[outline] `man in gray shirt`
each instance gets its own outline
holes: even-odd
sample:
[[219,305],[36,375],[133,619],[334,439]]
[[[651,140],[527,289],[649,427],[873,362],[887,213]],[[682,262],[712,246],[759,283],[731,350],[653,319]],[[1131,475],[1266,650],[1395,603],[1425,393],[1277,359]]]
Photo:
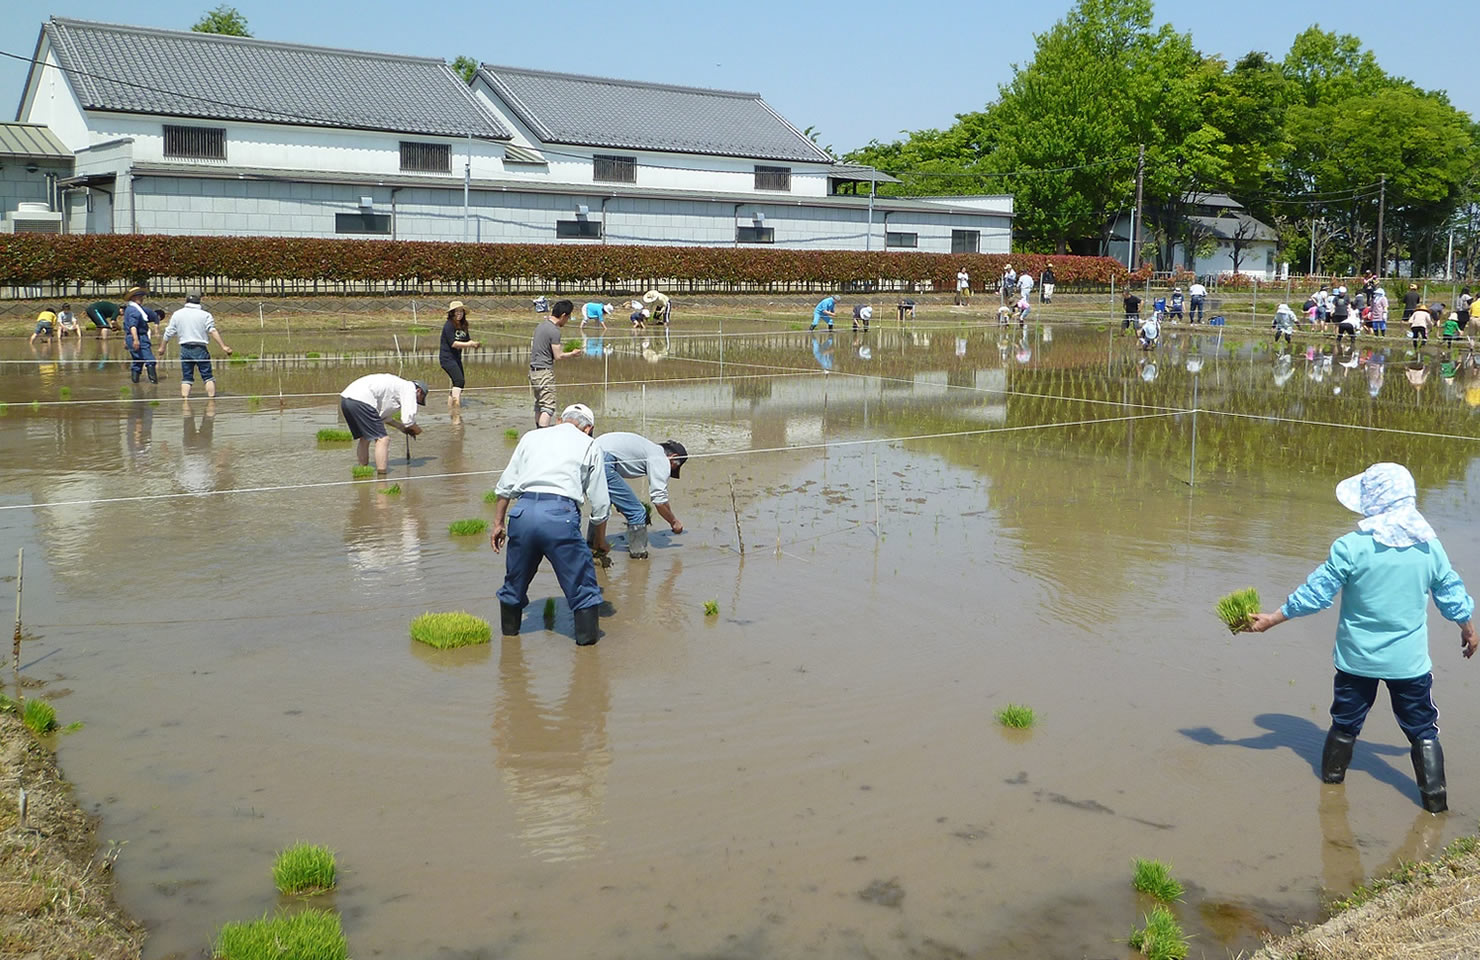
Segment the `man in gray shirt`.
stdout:
[[[649,496],[653,507],[677,535],[685,529],[671,508],[667,489],[669,477],[678,478],[680,470],[687,459],[686,448],[680,443],[671,439],[659,445],[636,433],[612,432],[597,437],[595,441],[604,458],[610,504],[626,518],[629,556],[637,560],[648,557],[648,520],[646,510],[623,478],[647,477]],[[594,523],[588,539],[594,546],[604,549],[606,522]]]
[[201,293],[193,291],[187,294],[184,306],[173,313],[164,332],[158,359],[163,362],[170,338],[179,336],[182,374],[181,396],[188,399],[193,383],[195,370],[199,370],[209,398],[215,398],[216,389],[208,346],[209,339],[213,339],[229,358],[233,350],[225,344],[215,326],[213,316],[201,307]]
[[553,369],[555,360],[581,355],[584,349],[565,351],[562,346],[562,331],[573,311],[573,303],[569,300],[560,300],[551,307],[551,315],[539,324],[532,339],[529,364],[529,379],[533,394],[537,428],[551,426],[555,417],[555,381]]

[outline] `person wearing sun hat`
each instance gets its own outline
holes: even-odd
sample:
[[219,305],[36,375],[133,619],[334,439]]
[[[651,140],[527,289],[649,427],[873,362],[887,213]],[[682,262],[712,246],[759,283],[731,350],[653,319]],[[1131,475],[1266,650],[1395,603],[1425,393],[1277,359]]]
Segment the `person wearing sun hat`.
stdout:
[[1396,720],[1411,743],[1411,757],[1424,809],[1434,814],[1447,809],[1443,752],[1439,742],[1438,711],[1432,699],[1432,665],[1428,651],[1427,606],[1430,596],[1443,618],[1458,624],[1462,656],[1470,659],[1479,643],[1471,618],[1475,605],[1434,531],[1416,507],[1416,485],[1410,472],[1400,464],[1383,462],[1341,482],[1335,491],[1339,503],[1362,516],[1355,530],[1334,541],[1328,557],[1276,612],[1254,614],[1249,630],[1261,633],[1291,618],[1326,610],[1341,595],[1333,659],[1336,668],[1330,727],[1323,749],[1320,774],[1326,783],[1342,783],[1362,726],[1376,698],[1379,682],[1386,683]]
[[462,357],[464,351],[477,348],[480,342],[471,339],[465,304],[458,299],[449,303],[441,337],[439,353],[439,364],[448,376],[451,384],[448,403],[449,409],[455,412],[460,405],[462,391],[466,385]]

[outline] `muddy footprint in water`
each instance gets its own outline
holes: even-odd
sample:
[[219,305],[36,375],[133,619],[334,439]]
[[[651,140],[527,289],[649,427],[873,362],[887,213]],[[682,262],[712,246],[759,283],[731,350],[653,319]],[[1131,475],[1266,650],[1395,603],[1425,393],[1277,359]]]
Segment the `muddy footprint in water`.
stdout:
[[886,881],[876,880],[858,892],[859,898],[885,907],[900,908],[905,895],[904,891],[895,878]]

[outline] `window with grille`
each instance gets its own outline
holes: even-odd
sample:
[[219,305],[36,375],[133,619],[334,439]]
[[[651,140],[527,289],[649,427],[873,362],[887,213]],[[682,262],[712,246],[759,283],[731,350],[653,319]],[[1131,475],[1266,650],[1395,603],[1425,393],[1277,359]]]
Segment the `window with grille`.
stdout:
[[372,234],[389,235],[391,231],[391,218],[389,214],[356,213],[337,213],[335,217],[335,233],[340,234]]
[[556,237],[562,239],[599,239],[602,235],[602,225],[600,221],[586,220],[565,220],[556,222]]
[[173,159],[226,160],[225,128],[165,125],[163,129],[164,137],[164,157]]
[[446,144],[401,141],[400,146],[400,171],[405,172],[420,172],[443,173],[450,172],[450,146]]
[[895,248],[918,248],[918,233],[908,232],[891,232],[886,232],[886,247]]
[[594,155],[594,180],[602,182],[636,183],[636,157],[609,155]]
[[743,244],[774,244],[774,227],[750,226],[737,226],[737,242]]
[[756,165],[754,169],[755,178],[754,189],[759,190],[790,192],[791,187],[791,167]]
[[951,242],[952,246],[951,252],[955,254],[979,252],[979,246],[980,232],[973,230],[953,230]]

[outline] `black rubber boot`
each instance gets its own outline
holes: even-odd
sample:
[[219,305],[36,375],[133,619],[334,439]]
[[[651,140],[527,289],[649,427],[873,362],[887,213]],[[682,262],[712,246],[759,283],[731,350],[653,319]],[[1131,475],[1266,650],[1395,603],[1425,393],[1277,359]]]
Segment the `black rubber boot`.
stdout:
[[591,606],[573,611],[575,642],[581,646],[593,645],[597,642],[600,636],[599,622],[600,618],[599,607]]
[[140,371],[131,371],[131,379],[133,383],[140,383]]
[[627,525],[627,535],[629,556],[634,559],[643,559],[648,557],[648,525]]
[[1329,731],[1324,745],[1321,763],[1321,774],[1323,782],[1333,784],[1343,783],[1345,774],[1352,758],[1356,738],[1333,727]]
[[522,617],[522,608],[500,603],[502,635],[507,636],[519,636]]
[[1410,752],[1424,809],[1432,814],[1447,811],[1446,782],[1442,747],[1437,739],[1427,739],[1414,742]]

